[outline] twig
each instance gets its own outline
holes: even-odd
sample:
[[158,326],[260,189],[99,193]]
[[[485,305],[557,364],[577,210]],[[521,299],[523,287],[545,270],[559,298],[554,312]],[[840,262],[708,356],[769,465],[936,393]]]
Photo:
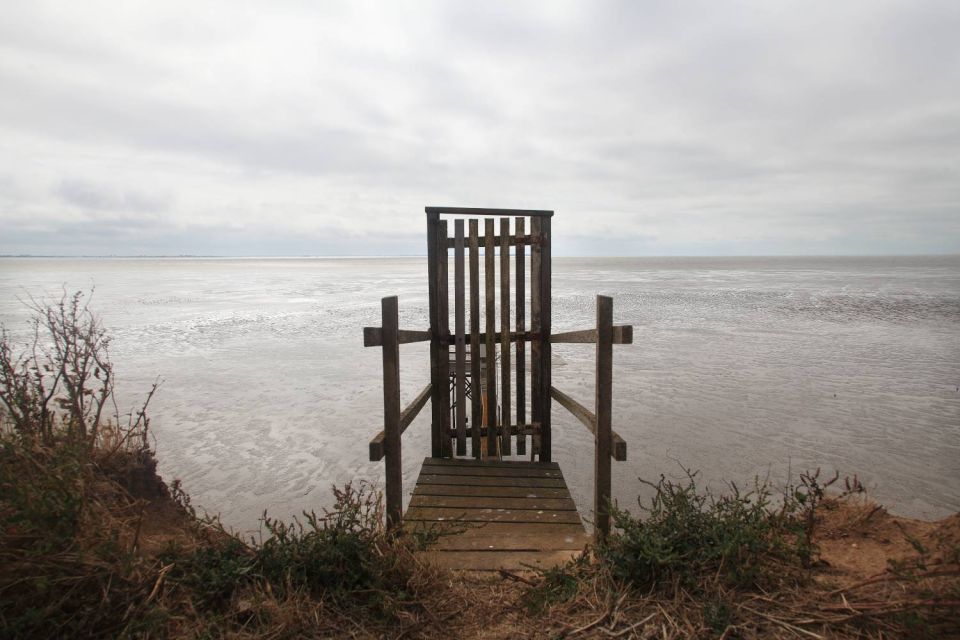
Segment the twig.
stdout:
[[820,640],[824,640],[824,636],[822,636],[813,632],[794,625],[782,620],[746,606],[740,604],[740,608],[744,609],[769,621],[779,625],[795,633],[802,634]]
[[567,636],[573,636],[588,630],[602,623],[608,616],[610,612],[605,612],[601,616],[594,621],[572,631]]
[[504,579],[508,579],[526,584],[535,587],[539,585],[539,583],[524,577],[511,572],[504,569],[499,569],[499,573]]
[[890,581],[901,580],[918,579],[956,575],[960,575],[960,568],[944,569],[930,571],[912,576],[901,576],[891,573],[880,574],[849,586],[839,588],[829,592],[825,595],[830,596],[839,594],[845,591],[851,591],[867,585]]

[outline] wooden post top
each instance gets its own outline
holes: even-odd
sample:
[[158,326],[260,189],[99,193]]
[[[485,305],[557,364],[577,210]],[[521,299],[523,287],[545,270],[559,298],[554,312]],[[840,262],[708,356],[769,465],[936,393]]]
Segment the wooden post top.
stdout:
[[485,208],[455,207],[434,206],[428,206],[424,208],[427,215],[442,215],[446,214],[453,215],[492,216],[512,217],[516,216],[533,217],[552,217],[555,213],[551,210],[507,209]]

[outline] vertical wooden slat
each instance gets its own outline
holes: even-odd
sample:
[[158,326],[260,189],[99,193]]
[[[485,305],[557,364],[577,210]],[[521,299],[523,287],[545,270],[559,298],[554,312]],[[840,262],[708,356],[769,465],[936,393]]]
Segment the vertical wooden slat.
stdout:
[[398,320],[398,297],[384,297],[381,302],[382,316],[382,351],[383,373],[385,483],[387,527],[393,529],[402,523],[402,466],[401,462],[400,401]]
[[[521,336],[525,331],[525,246],[519,243],[516,247],[516,302],[515,306],[516,326],[518,337],[516,344],[516,421],[522,431],[526,423],[526,411],[525,342]],[[526,452],[526,436],[521,433],[517,433],[516,453],[523,456]],[[515,224],[515,234],[518,239],[523,237],[525,233],[525,219],[517,216]]]
[[448,287],[448,244],[447,220],[440,220],[438,227],[437,253],[438,261],[438,312],[442,345],[440,356],[440,375],[442,391],[441,396],[441,408],[440,423],[442,456],[447,457],[451,454],[450,429],[450,409],[449,348],[449,310]]
[[552,382],[551,367],[551,345],[550,341],[552,305],[551,280],[552,274],[551,245],[551,218],[545,217],[540,220],[540,234],[541,252],[539,282],[540,294],[540,360],[539,364],[540,376],[538,393],[541,410],[540,420],[541,430],[539,459],[544,462],[550,462],[552,458],[551,399],[550,390]]
[[602,541],[608,535],[610,526],[610,505],[612,478],[611,471],[612,369],[613,338],[612,319],[612,297],[597,295],[596,379],[595,406],[596,425],[595,434],[595,481],[594,512],[597,539]]
[[[539,238],[541,231],[541,219],[536,217],[531,219],[531,331],[538,335],[541,329],[541,272],[542,250]],[[538,337],[534,337],[531,341],[531,361],[530,365],[531,381],[531,420],[535,423],[540,423],[542,410],[540,389],[541,385],[541,344]],[[531,440],[531,459],[540,454],[540,435],[535,433]]]
[[466,455],[466,424],[465,367],[466,357],[465,334],[465,302],[464,279],[464,220],[456,220],[455,225],[454,276],[455,298],[455,339],[456,367],[455,376],[456,431],[457,435],[456,452],[458,456]]
[[490,457],[497,457],[496,444],[497,438],[496,419],[497,407],[495,345],[495,246],[495,232],[493,219],[485,219],[485,282],[486,304],[485,316],[486,322],[486,378],[485,382],[487,405],[487,452]]
[[430,349],[431,381],[432,388],[431,393],[431,449],[433,457],[443,457],[443,437],[441,429],[442,396],[446,391],[446,381],[440,378],[440,356],[441,352],[439,315],[437,239],[439,224],[439,214],[433,213],[427,213],[427,220],[428,286],[429,296],[429,318],[431,334]]
[[511,409],[511,352],[510,339],[511,325],[510,308],[510,217],[505,217],[500,219],[500,292],[501,316],[500,320],[501,340],[500,346],[501,358],[501,422],[502,426],[501,443],[501,451],[503,455],[510,455],[512,448]]
[[477,219],[470,219],[469,223],[470,271],[470,333],[471,373],[471,399],[472,453],[475,458],[481,458],[481,437],[482,415],[480,348],[479,336],[480,332],[479,273],[479,242],[478,223]]

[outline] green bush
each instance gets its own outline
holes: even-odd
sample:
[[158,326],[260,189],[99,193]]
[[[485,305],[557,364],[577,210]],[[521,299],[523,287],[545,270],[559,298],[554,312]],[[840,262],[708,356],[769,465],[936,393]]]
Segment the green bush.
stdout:
[[686,470],[686,481],[675,483],[662,476],[656,484],[647,482],[656,490],[649,506],[639,503],[645,518],[639,518],[622,509],[611,509],[616,532],[597,550],[602,561],[607,564],[613,577],[643,587],[676,580],[686,586],[696,585],[705,577],[717,576],[728,585],[739,587],[757,587],[773,575],[771,567],[802,566],[808,562],[812,548],[805,534],[803,519],[795,517],[802,504],[789,496],[784,504],[777,508],[772,505],[773,493],[769,485],[758,481],[752,491],[744,493],[731,484],[731,494],[715,497],[709,490],[699,491],[695,479],[696,474]]

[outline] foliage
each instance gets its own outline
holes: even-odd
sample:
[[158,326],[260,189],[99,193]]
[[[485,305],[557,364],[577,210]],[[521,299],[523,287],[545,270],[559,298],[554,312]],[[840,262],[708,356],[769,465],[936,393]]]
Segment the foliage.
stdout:
[[686,479],[682,482],[674,482],[662,476],[656,484],[649,483],[656,491],[648,507],[640,504],[647,518],[640,519],[621,509],[613,509],[613,519],[618,532],[597,550],[615,577],[640,586],[677,582],[693,586],[704,576],[717,576],[729,585],[739,587],[757,587],[773,575],[770,569],[776,567],[779,576],[783,567],[807,565],[814,550],[812,541],[805,536],[804,521],[795,517],[809,501],[788,500],[778,509],[772,505],[772,488],[759,480],[751,491],[743,492],[733,483],[729,494],[716,497],[709,490],[699,491],[696,482],[696,474],[685,469]]
[[82,443],[91,451],[114,452],[131,448],[131,442],[146,450],[149,424],[147,407],[158,385],[154,384],[139,410],[121,416],[114,393],[114,367],[109,356],[110,337],[97,316],[89,308],[81,291],[68,296],[65,292],[58,302],[45,304],[32,300],[28,305],[34,311],[29,339],[18,352],[6,327],[0,327],[0,424],[12,429],[19,437],[52,446],[58,441],[67,439]]

